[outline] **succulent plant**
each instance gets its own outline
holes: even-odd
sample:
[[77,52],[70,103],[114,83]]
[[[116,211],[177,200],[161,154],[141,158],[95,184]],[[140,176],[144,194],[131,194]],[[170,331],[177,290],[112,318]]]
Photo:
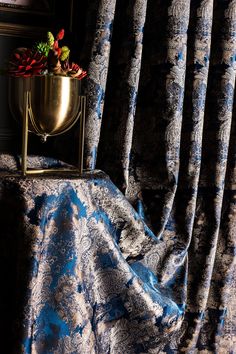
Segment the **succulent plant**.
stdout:
[[45,42],[40,42],[36,44],[35,49],[37,51],[41,54],[42,54],[47,57],[51,48],[49,44]]
[[61,53],[60,58],[61,61],[64,61],[69,59],[70,50],[67,46],[63,46],[61,49]]
[[48,72],[57,75],[61,75],[63,74],[60,60],[59,60],[57,51],[51,49],[48,56]]
[[86,71],[85,71],[77,64],[72,62],[72,63],[73,64],[69,65],[69,69],[67,73],[67,75],[73,78],[76,78],[80,80],[87,75]]
[[53,45],[55,40],[53,34],[51,32],[47,32],[47,43],[50,47],[51,49]]
[[35,44],[35,45],[32,49],[26,48],[19,48],[13,53],[9,63],[8,73],[11,75],[27,77],[37,75],[43,75],[47,74],[67,76],[74,78],[76,78],[80,80],[88,74],[77,64],[69,61],[70,49],[66,46],[59,47],[59,41],[64,38],[64,29],[61,29],[55,37],[51,32],[47,32],[47,38],[46,42],[41,41]]
[[47,68],[47,58],[43,55],[30,49],[26,48],[18,48],[13,54],[10,60],[9,65],[8,73],[13,76],[19,76],[28,77],[36,75],[41,75]]
[[65,33],[64,29],[61,29],[58,33],[56,37],[57,40],[62,40],[64,37],[64,33]]

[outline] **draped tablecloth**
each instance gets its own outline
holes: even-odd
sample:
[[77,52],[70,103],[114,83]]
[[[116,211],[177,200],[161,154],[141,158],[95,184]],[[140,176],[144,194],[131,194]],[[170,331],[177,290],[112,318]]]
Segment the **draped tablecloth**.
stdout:
[[[2,275],[5,281],[1,304],[5,317],[2,323],[1,333],[11,338],[7,344],[8,352],[41,353],[140,353],[168,340],[168,334],[177,328],[183,312],[182,304],[175,302],[165,290],[158,287],[158,281],[155,275],[142,261],[144,254],[148,254],[158,241],[121,193],[102,171],[84,172],[82,177],[66,176],[22,177],[3,176],[0,183],[1,230],[2,260]],[[15,162],[13,157],[1,155],[1,170],[14,170]],[[30,162],[35,165],[42,163],[43,159],[33,157]],[[56,164],[51,159],[49,165]]]
[[[17,159],[8,155],[1,155],[0,160],[1,171],[5,171],[0,180],[1,278],[0,305],[1,317],[1,352],[5,354],[12,353],[38,353],[42,354],[87,353],[111,354],[146,353],[160,353],[168,349],[169,354],[179,340],[183,329],[186,298],[186,264],[176,264],[175,272],[165,270],[166,283],[162,286],[157,275],[162,255],[159,250],[164,248],[161,240],[157,239],[142,219],[112,182],[106,174],[100,171],[85,172],[81,177],[71,175],[34,177],[11,176],[10,172],[17,166]],[[41,166],[46,164],[50,166],[61,165],[58,161],[31,156],[30,165]]]

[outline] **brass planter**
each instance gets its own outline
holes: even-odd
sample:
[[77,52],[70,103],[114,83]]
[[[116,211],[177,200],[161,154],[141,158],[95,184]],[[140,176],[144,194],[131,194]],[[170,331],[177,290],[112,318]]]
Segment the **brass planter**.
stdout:
[[[81,81],[69,77],[57,76],[37,76],[30,78],[25,78],[11,77],[9,80],[9,104],[11,112],[16,120],[23,120],[22,139],[22,175],[41,173],[56,171],[51,169],[47,170],[27,170],[27,163],[28,132],[34,133],[40,136],[43,141],[46,141],[47,137],[62,134],[68,130],[80,119],[79,160],[79,165],[76,171],[82,173],[84,134],[85,108],[86,103],[85,97],[81,95]],[[66,173],[69,169],[63,169]]]

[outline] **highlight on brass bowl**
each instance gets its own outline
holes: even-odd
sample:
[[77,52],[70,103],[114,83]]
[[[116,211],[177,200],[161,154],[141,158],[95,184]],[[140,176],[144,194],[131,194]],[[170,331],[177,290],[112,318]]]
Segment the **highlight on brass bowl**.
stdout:
[[61,76],[52,76],[47,75],[43,76],[37,76],[28,78],[16,77],[9,77],[9,102],[10,110],[16,120],[22,120],[23,118],[25,100],[24,102],[25,92],[29,91],[29,131],[42,136],[50,136],[61,134],[70,128],[76,120],[78,116],[80,107],[81,81],[73,78]]

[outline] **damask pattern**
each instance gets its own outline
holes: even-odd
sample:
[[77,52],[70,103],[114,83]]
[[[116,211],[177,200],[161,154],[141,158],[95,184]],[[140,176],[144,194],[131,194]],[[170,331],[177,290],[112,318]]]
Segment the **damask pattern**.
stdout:
[[87,86],[87,92],[94,92],[93,96],[89,98],[88,115],[87,122],[88,122],[86,130],[87,134],[88,155],[87,162],[90,169],[95,167],[94,159],[95,161],[97,154],[97,147],[100,135],[99,132],[101,128],[101,121],[103,109],[107,75],[109,63],[110,45],[111,35],[116,1],[105,0],[99,3],[96,26],[96,39],[92,48],[93,56],[91,59],[88,69],[90,74]]
[[[5,174],[0,181],[1,228],[2,232],[1,245],[7,252],[2,254],[4,265],[1,269],[3,283],[12,273],[4,273],[10,264],[17,263],[14,293],[12,303],[6,298],[5,303],[1,300],[3,321],[9,317],[9,306],[14,306],[13,324],[7,326],[7,336],[11,342],[1,337],[1,349],[9,353],[38,353],[42,354],[57,353],[136,353],[147,352],[154,353],[168,342],[170,334],[176,332],[180,326],[183,318],[183,305],[174,301],[166,288],[162,288],[154,272],[142,261],[146,258],[155,263],[155,258],[149,255],[150,251],[159,241],[154,235],[123,195],[104,173],[100,171],[87,172],[79,178],[72,175],[67,177],[31,177],[27,178],[11,175],[16,168],[16,162],[13,156],[1,155],[0,162],[1,169]],[[29,162],[32,167],[41,164],[55,165],[59,162],[32,157]],[[12,239],[14,239],[17,255],[16,259],[9,257]],[[13,210],[18,210],[16,223],[11,223],[9,219]],[[135,260],[138,254],[140,259]]]
[[[88,111],[86,134],[86,159],[88,167],[101,169],[88,172],[78,179],[72,176],[23,179],[9,175],[20,162],[11,156],[1,155],[0,165],[5,177],[0,178],[1,251],[0,268],[2,281],[0,335],[2,353],[73,354],[100,353],[121,354],[147,353],[236,354],[236,268],[235,264],[236,234],[236,131],[235,110],[236,42],[236,0],[118,0],[96,0],[86,3],[88,16],[84,51],[87,55],[89,77],[87,81]],[[32,166],[61,166],[61,162],[37,157],[29,160]]]
[[[90,128],[95,112],[93,105],[97,92],[90,84],[100,71],[89,73],[88,98],[89,103],[86,139],[88,166],[94,166],[106,172],[133,205],[141,217],[156,236],[159,242],[144,250],[136,245],[138,241],[131,233],[120,244],[122,252],[132,262],[141,257],[140,263],[149,269],[157,276],[159,286],[184,310],[180,329],[172,331],[168,342],[162,349],[160,344],[146,352],[162,353],[236,353],[235,256],[235,157],[235,128],[236,20],[236,0],[166,0],[132,1],[120,0],[110,12],[112,27],[110,34],[109,66],[104,95],[104,106],[99,119],[93,119],[93,132]],[[94,49],[87,57],[88,62],[93,62],[99,43],[97,35],[90,26],[86,30],[93,39]],[[87,10],[88,18],[92,15],[89,4]],[[96,4],[100,6],[106,1],[96,0]],[[97,82],[98,87],[104,87],[104,83]],[[110,6],[114,6],[114,1],[109,1]],[[93,23],[99,23],[99,17]]]

